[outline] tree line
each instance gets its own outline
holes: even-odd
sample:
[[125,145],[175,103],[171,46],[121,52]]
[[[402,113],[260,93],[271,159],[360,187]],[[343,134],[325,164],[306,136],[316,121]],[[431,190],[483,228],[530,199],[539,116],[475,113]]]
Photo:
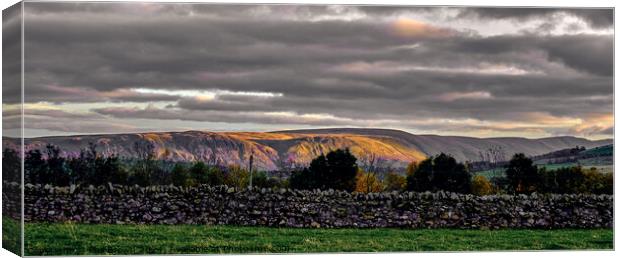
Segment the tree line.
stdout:
[[532,160],[521,153],[515,154],[504,167],[505,176],[489,180],[483,176],[470,173],[468,165],[458,162],[450,155],[443,153],[433,156],[419,162],[413,162],[408,165],[405,176],[390,171],[382,180],[374,173],[358,167],[355,157],[347,149],[332,151],[325,155],[321,155],[312,161],[309,167],[302,170],[293,172],[290,181],[290,187],[300,189],[337,189],[349,191],[368,192],[395,191],[406,191],[426,192],[445,191],[469,194],[484,195],[502,193],[511,194],[552,193],[570,194],[574,193],[613,194],[613,174],[597,172],[596,168],[585,169],[580,166],[567,167],[549,170],[543,167],[537,167]]
[[[134,150],[137,154],[135,159],[123,159],[113,155],[105,156],[98,152],[96,144],[91,144],[74,157],[64,157],[57,146],[47,145],[43,151],[35,149],[27,151],[24,160],[24,177],[26,183],[65,186],[72,184],[95,185],[102,185],[107,183],[145,186],[152,185],[161,185],[194,186],[203,184],[242,187],[253,186],[270,188],[277,187],[288,187],[296,189],[335,189],[353,192],[412,191],[422,192],[429,191],[444,191],[482,195],[501,193],[521,194],[540,193],[580,193],[613,194],[613,175],[609,173],[601,173],[594,169],[587,170],[579,166],[549,170],[537,167],[531,159],[522,154],[515,154],[505,166],[505,177],[497,177],[490,180],[483,176],[470,173],[468,165],[456,161],[452,156],[442,153],[408,165],[405,176],[393,171],[380,178],[375,171],[376,161],[375,157],[365,159],[373,161],[362,167],[358,166],[358,159],[347,149],[337,149],[321,155],[312,160],[308,166],[291,172],[290,177],[286,178],[268,176],[266,171],[254,171],[251,156],[248,168],[237,165],[222,166],[218,165],[208,165],[202,161],[190,162],[170,162],[156,159],[154,146],[149,141],[135,142]],[[19,181],[20,158],[14,150],[6,148],[3,152],[3,179],[13,181]]]
[[[268,177],[265,171],[255,171],[250,179],[249,170],[236,165],[224,166],[208,165],[202,161],[190,162],[171,162],[156,159],[154,146],[148,142],[137,142],[134,147],[137,158],[131,159],[122,159],[114,155],[106,156],[97,151],[97,145],[91,143],[88,147],[81,150],[79,154],[74,157],[64,157],[57,146],[47,145],[43,151],[36,149],[26,151],[24,162],[24,182],[31,184],[50,184],[58,186],[67,186],[72,184],[93,185],[117,184],[146,186],[153,185],[161,185],[194,186],[203,184],[214,185],[226,185],[238,187],[247,187],[251,179],[253,186],[264,187],[286,187],[285,181],[274,177]],[[3,179],[10,181],[20,181],[20,157],[15,150],[8,148],[3,151]]]

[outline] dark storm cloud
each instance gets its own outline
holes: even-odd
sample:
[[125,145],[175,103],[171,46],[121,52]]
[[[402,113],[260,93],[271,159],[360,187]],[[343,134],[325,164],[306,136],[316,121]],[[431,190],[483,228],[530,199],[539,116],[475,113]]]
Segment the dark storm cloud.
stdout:
[[[541,9],[443,8],[324,6],[195,5],[133,3],[26,3],[26,101],[33,103],[44,100],[57,103],[92,102],[174,102],[167,109],[149,108],[95,108],[94,113],[120,118],[177,119],[196,121],[243,123],[289,123],[296,118],[265,113],[287,112],[306,117],[299,123],[317,125],[342,125],[357,124],[352,119],[362,120],[381,119],[408,121],[429,118],[496,120],[524,119],[520,114],[541,112],[560,117],[584,117],[591,113],[601,114],[610,113],[613,102],[609,97],[612,93],[612,49],[613,35],[589,33],[569,35],[529,32],[489,36],[469,30],[460,30],[441,23],[431,24],[416,20],[417,15],[442,15],[446,11],[456,11],[458,19],[481,20],[497,19],[542,20],[557,14],[578,16],[594,28],[610,27],[609,10]],[[213,98],[197,98],[173,93],[182,90],[216,92]],[[269,97],[248,94],[217,94],[218,91],[272,93]],[[416,128],[432,128],[436,125],[416,125]],[[311,114],[326,114],[318,119]],[[551,25],[556,20],[546,19]]]
[[501,36],[486,38],[478,38],[468,39],[458,42],[451,42],[447,43],[449,46],[448,50],[471,53],[498,54],[508,52],[521,52],[537,50],[544,51],[548,56],[548,62],[559,61],[572,68],[597,75],[611,76],[613,72],[613,37],[609,36],[582,35],[566,36],[547,36],[543,37],[535,35],[521,35],[517,36]]
[[13,103],[21,101],[21,21],[22,17],[20,4],[16,4],[2,11],[2,35],[2,49],[3,53],[2,64],[2,79],[3,103]]

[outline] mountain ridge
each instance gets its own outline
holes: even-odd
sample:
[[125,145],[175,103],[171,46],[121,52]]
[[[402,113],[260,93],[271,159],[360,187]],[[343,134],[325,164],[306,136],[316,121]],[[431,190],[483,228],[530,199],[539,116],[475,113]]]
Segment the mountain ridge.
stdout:
[[[402,167],[412,161],[418,161],[441,152],[448,153],[460,161],[475,161],[480,159],[480,154],[491,148],[497,148],[503,150],[505,159],[519,151],[531,156],[544,154],[552,151],[579,146],[590,148],[613,143],[612,139],[607,139],[594,141],[582,138],[567,136],[532,139],[516,137],[479,138],[462,136],[416,135],[403,131],[392,129],[368,128],[327,128],[321,129],[290,130],[267,132],[220,132],[202,131],[131,133],[41,137],[24,139],[26,150],[45,148],[46,144],[58,145],[66,156],[74,156],[90,142],[97,143],[99,151],[105,155],[114,155],[131,158],[137,155],[133,149],[134,143],[145,140],[153,143],[157,158],[178,161],[194,161],[198,160],[225,165],[245,165],[251,154],[254,156],[254,162],[259,169],[270,170],[278,170],[306,165],[316,156],[338,148],[348,148],[363,162],[372,155],[382,159],[385,166]],[[16,147],[16,139],[3,137],[3,148]]]

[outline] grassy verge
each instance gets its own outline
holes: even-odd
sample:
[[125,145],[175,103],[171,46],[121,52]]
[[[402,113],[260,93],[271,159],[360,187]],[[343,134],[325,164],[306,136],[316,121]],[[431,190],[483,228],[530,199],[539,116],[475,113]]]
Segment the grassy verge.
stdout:
[[196,254],[219,253],[271,253],[294,252],[337,252],[420,251],[472,251],[495,250],[547,250],[570,249],[613,249],[613,231],[604,229],[588,230],[491,230],[423,229],[419,230],[397,229],[300,229],[226,226],[172,225],[101,225],[33,223],[26,225],[26,255],[92,255],[115,254]]
[[21,254],[21,231],[20,222],[7,216],[2,216],[2,248],[7,250],[16,254]]

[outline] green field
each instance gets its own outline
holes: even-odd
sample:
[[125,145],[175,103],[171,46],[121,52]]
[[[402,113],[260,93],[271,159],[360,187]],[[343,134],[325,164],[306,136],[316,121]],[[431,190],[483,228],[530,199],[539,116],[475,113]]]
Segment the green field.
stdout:
[[608,250],[613,249],[613,231],[605,229],[587,230],[580,229],[562,230],[503,230],[409,229],[305,229],[223,226],[177,225],[102,225],[33,223],[26,225],[26,255],[80,255],[127,254],[197,254],[220,253],[271,253],[294,252],[352,252],[405,251],[457,251],[524,250],[601,249]]
[[[477,175],[481,175],[485,177],[490,180],[495,177],[505,177],[505,168],[498,168],[476,172],[473,174]],[[613,165],[595,165],[581,164],[583,169],[589,169],[594,166],[599,172],[604,173],[613,173]],[[558,164],[535,164],[540,168],[544,167],[548,170],[553,170],[565,167],[570,167],[577,166],[577,163],[562,163]]]

